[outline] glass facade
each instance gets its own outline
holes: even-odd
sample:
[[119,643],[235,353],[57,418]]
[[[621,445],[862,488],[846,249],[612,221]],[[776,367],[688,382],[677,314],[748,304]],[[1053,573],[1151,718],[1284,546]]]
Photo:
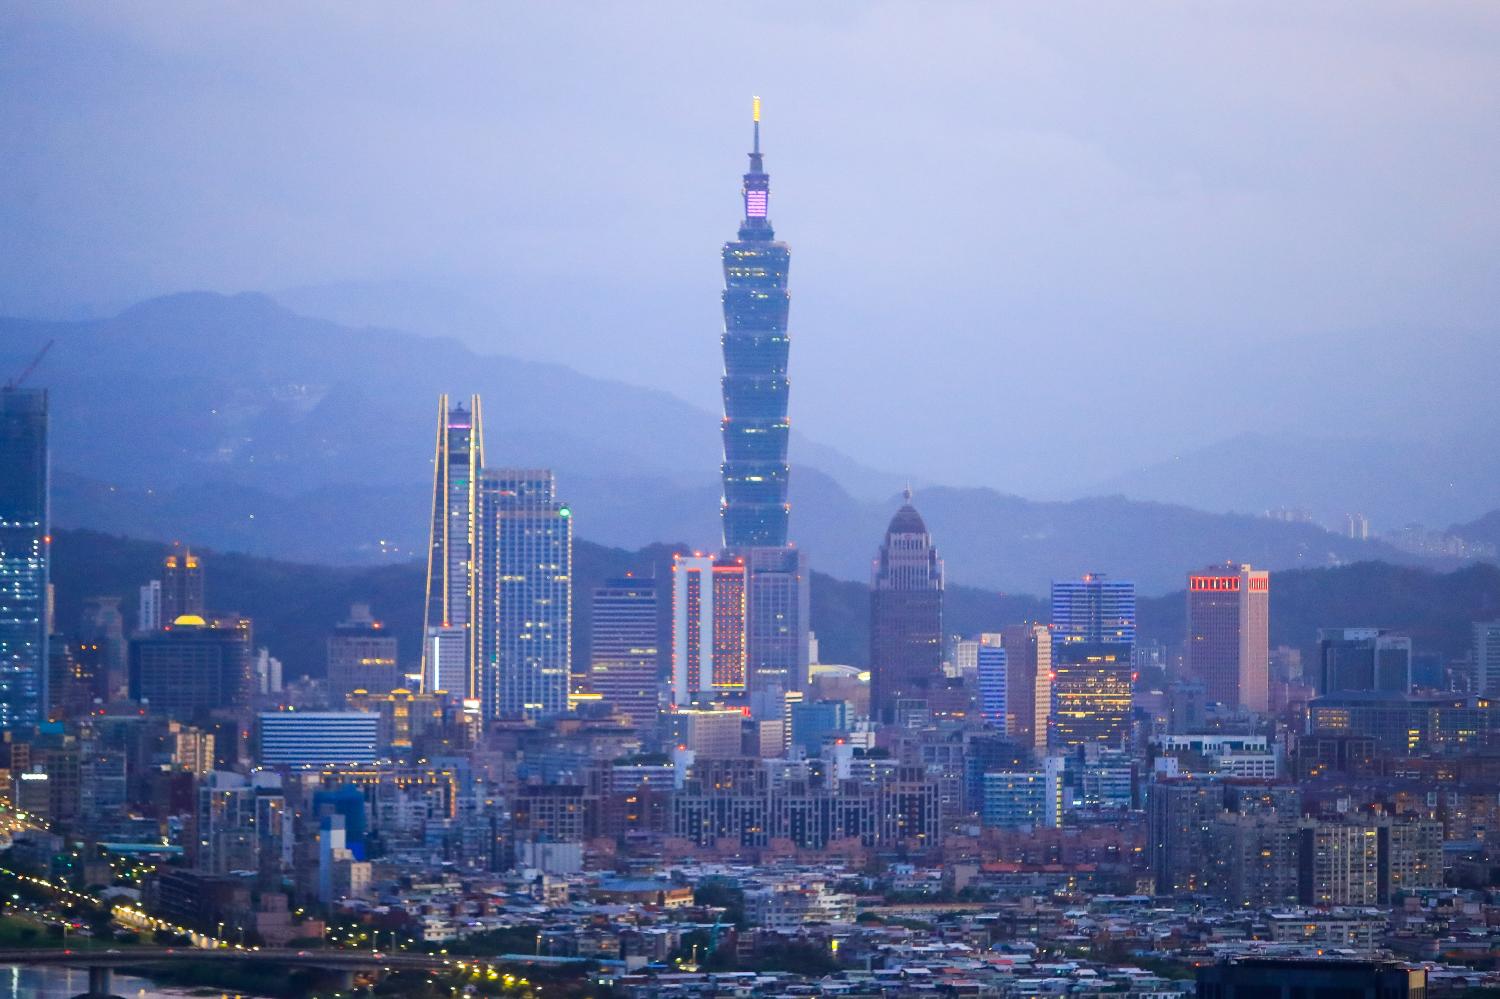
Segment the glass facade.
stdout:
[[0,729],[19,728],[39,723],[46,698],[48,653],[49,517],[49,474],[47,432],[47,396],[44,390],[0,389]]
[[434,489],[426,591],[422,659],[423,685],[427,692],[442,691],[465,698],[478,697],[478,639],[473,625],[479,593],[475,552],[478,529],[478,478],[482,465],[482,431],[479,396],[473,396],[467,409],[460,403],[450,408],[446,394],[440,398],[438,431],[434,460]]
[[486,469],[481,477],[480,606],[481,703],[487,718],[547,718],[567,712],[570,681],[572,624],[572,514],[570,508],[557,500],[551,471],[527,469]]
[[786,545],[788,513],[788,363],[789,341],[787,334],[789,249],[776,239],[768,218],[769,178],[763,168],[757,120],[749,171],[743,178],[745,217],[736,241],[725,244],[723,251],[725,290],[723,294],[724,331],[722,337],[724,368],[722,387],[725,413],[722,426],[724,456],[722,514],[724,543],[729,549]]
[[628,577],[611,580],[593,591],[591,627],[589,689],[600,696],[618,712],[627,716],[631,724],[640,729],[653,729],[659,712],[660,666],[658,627],[658,591],[656,580]]
[[1116,643],[1133,645],[1136,631],[1136,602],[1134,582],[1109,579],[1098,573],[1086,575],[1077,580],[1054,581],[1051,590],[1051,606],[1054,641],[1061,643],[1071,642]]

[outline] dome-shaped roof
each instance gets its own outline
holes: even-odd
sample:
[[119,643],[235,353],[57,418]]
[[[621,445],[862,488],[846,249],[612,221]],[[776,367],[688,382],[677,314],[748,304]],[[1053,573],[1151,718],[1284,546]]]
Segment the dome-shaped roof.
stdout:
[[924,534],[928,533],[923,519],[911,503],[907,502],[898,509],[890,522],[887,534]]

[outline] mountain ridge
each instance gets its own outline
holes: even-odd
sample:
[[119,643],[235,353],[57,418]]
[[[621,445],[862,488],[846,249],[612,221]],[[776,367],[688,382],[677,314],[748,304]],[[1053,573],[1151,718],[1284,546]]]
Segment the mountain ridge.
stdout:
[[[666,536],[710,548],[718,538],[719,419],[657,390],[589,378],[560,365],[475,353],[458,341],[375,328],[357,330],[298,315],[257,292],[228,297],[200,291],[144,302],[111,318],[65,323],[0,319],[0,370],[20,368],[49,336],[57,343],[32,382],[51,387],[57,523],[167,538],[306,561],[349,562],[407,557],[425,547],[436,396],[479,390],[484,399],[488,464],[553,468],[562,494],[578,510],[580,535],[610,547],[638,548]],[[977,586],[1012,592],[1045,592],[1051,579],[1093,570],[1135,579],[1144,593],[1170,591],[1194,567],[1228,558],[1273,568],[1346,563],[1366,558],[1436,565],[1374,542],[1360,544],[1311,527],[1108,497],[1040,503],[985,488],[928,486],[917,497],[956,578]],[[896,500],[855,496],[836,477],[804,462],[819,446],[793,442],[792,530],[818,569],[846,579],[864,579]]]

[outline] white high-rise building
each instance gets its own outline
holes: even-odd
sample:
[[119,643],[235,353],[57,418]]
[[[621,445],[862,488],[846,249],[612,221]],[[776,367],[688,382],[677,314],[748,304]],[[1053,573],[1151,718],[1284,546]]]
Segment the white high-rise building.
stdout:
[[1473,624],[1476,673],[1475,684],[1478,693],[1493,697],[1500,693],[1500,621],[1478,622]]
[[160,631],[162,627],[162,584],[160,580],[152,580],[139,588],[137,623],[137,633],[147,633]]

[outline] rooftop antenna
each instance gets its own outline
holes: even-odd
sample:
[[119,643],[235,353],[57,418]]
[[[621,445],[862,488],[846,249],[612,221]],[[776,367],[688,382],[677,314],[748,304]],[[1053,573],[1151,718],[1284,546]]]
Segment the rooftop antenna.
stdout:
[[8,381],[4,387],[8,390],[19,388],[34,371],[55,343],[55,339],[50,339],[37,353],[28,365],[16,376]]

